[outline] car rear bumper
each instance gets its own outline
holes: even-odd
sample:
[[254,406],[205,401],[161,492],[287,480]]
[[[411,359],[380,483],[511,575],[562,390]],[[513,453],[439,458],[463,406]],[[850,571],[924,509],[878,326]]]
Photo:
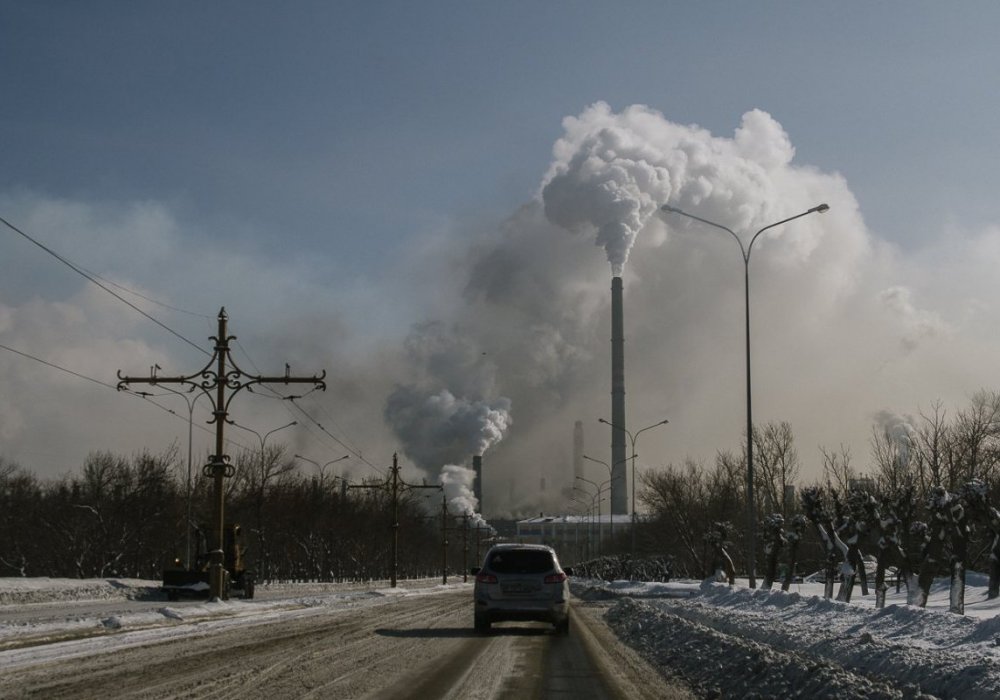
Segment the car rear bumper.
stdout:
[[476,599],[475,614],[491,622],[504,621],[538,621],[556,624],[566,619],[568,615],[568,601],[547,601],[487,600]]

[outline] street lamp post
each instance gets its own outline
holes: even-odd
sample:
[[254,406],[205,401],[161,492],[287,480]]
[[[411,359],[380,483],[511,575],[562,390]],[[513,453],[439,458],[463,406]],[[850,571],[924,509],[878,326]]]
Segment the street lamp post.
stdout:
[[594,486],[596,490],[595,498],[597,499],[598,538],[598,553],[600,554],[603,549],[602,534],[603,530],[602,526],[600,506],[602,500],[601,496],[604,486],[611,484],[611,479],[605,480],[599,484],[582,476],[577,476],[574,478],[588,483]]
[[811,208],[804,212],[768,225],[760,229],[751,237],[749,245],[744,245],[743,240],[730,228],[688,213],[666,204],[661,207],[661,211],[677,214],[725,231],[730,234],[740,247],[744,264],[745,312],[746,387],[747,423],[747,520],[748,542],[748,571],[750,588],[756,588],[755,567],[756,529],[754,498],[752,396],[751,387],[750,318],[749,289],[749,263],[754,241],[765,231],[813,213],[823,213],[829,210],[829,206],[824,203]]
[[[629,456],[610,465],[606,462],[591,457],[586,455],[582,455],[583,459],[602,465],[608,470],[609,476],[609,480],[605,483],[610,483],[609,490],[611,497],[612,503],[614,503],[613,495],[614,491],[614,480],[615,482],[613,468],[628,461]],[[614,514],[609,511],[610,519],[609,526],[612,540],[614,536]]]
[[[196,390],[193,386],[186,392],[177,391],[167,386],[163,386],[167,391],[184,399],[189,409],[189,419],[188,442],[186,499],[185,548],[185,569],[191,569],[191,536],[192,514],[192,457],[193,435],[193,412],[196,401],[205,394],[200,392],[190,399],[189,394]],[[140,391],[135,393],[141,396],[150,397],[155,395],[149,392]],[[175,416],[176,412],[171,409],[166,409]]]
[[259,489],[256,495],[255,506],[256,526],[259,550],[260,563],[264,571],[265,577],[269,576],[270,572],[268,559],[264,550],[263,520],[262,515],[264,493],[267,477],[267,470],[265,464],[265,444],[268,437],[277,432],[296,425],[298,421],[293,421],[262,434],[252,429],[230,420],[232,425],[257,435],[260,446],[260,478]]
[[264,469],[265,456],[264,452],[266,439],[272,434],[284,429],[297,425],[297,421],[292,421],[282,426],[271,430],[266,433],[262,434],[254,430],[233,421],[229,422],[236,427],[237,427],[252,433],[256,435],[259,441],[261,453],[261,469]]
[[[582,499],[577,497],[571,493],[569,498],[583,508],[586,513],[587,521],[587,545],[586,549],[587,553],[587,558],[590,558],[590,552],[592,548],[592,512],[591,508],[592,504],[589,504]],[[578,542],[578,558],[580,555],[580,548]],[[577,524],[577,533],[579,533],[579,521]]]
[[332,464],[351,458],[349,454],[329,461],[321,465],[316,461],[295,453],[294,457],[298,459],[309,462],[317,467],[321,485],[325,480],[325,469]]
[[598,421],[607,425],[615,429],[623,430],[629,438],[631,443],[632,476],[631,493],[631,555],[633,559],[635,558],[636,540],[635,532],[637,523],[636,514],[635,488],[636,476],[636,442],[639,435],[643,432],[669,423],[670,422],[666,419],[638,430],[634,435],[624,426],[618,426],[600,417]]

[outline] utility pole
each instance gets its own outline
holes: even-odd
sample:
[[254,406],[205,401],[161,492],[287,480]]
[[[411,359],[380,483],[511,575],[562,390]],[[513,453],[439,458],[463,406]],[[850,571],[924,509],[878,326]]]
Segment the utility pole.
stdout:
[[[448,531],[461,531],[463,538],[463,583],[468,583],[468,574],[469,568],[468,564],[469,544],[468,538],[470,529],[469,524],[470,514],[454,515],[452,517],[462,520],[462,527],[447,527],[447,520],[448,514],[446,501],[443,497],[442,506],[442,527],[443,549],[443,584],[447,584],[447,548],[449,543],[445,533]],[[478,559],[478,541],[477,543],[477,561]]]
[[449,529],[447,525],[448,512],[447,503],[447,498],[446,494],[442,493],[442,512],[441,521],[442,543],[442,584],[447,585],[447,552],[449,543],[447,537],[447,533]]
[[151,368],[149,377],[123,376],[120,369],[117,373],[119,381],[117,387],[119,391],[126,389],[130,384],[143,383],[155,386],[161,384],[181,384],[202,391],[213,403],[213,418],[207,423],[216,425],[215,453],[203,468],[203,474],[214,479],[213,510],[213,528],[215,548],[211,553],[209,578],[210,594],[215,600],[227,597],[226,584],[227,573],[224,567],[224,478],[232,476],[235,471],[229,456],[224,454],[224,425],[232,422],[229,418],[229,406],[236,394],[257,384],[274,383],[310,383],[325,391],[325,369],[320,376],[304,377],[292,377],[287,363],[285,375],[272,377],[249,374],[241,370],[230,353],[230,342],[237,337],[227,335],[227,315],[223,307],[218,314],[218,334],[209,339],[215,341],[214,352],[204,368],[194,374],[169,377],[156,376],[157,366]]
[[469,522],[470,514],[466,511],[461,517],[463,521],[462,531],[463,535],[463,583],[467,583],[469,570],[468,563],[469,545],[468,541],[469,527]]
[[397,587],[398,557],[398,540],[399,520],[398,515],[399,495],[401,490],[423,488],[431,488],[442,489],[440,485],[415,485],[404,482],[399,475],[400,468],[398,462],[398,454],[394,453],[392,466],[386,482],[375,484],[369,484],[349,485],[348,488],[375,488],[388,490],[391,497],[391,521],[390,525],[391,537],[391,566],[390,581],[393,588]]

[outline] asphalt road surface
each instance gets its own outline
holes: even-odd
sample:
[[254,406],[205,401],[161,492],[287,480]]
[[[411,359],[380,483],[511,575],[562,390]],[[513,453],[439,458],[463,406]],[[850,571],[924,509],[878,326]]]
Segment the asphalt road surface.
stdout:
[[588,698],[692,698],[688,690],[671,685],[612,634],[601,618],[602,607],[577,601],[572,607],[570,636],[556,636],[549,625],[530,623],[499,623],[488,636],[473,632],[470,589],[432,595],[395,598],[373,605],[257,624],[205,629],[193,624],[189,633],[174,638],[119,648],[112,653],[97,652],[0,671],[0,697],[77,698],[268,698],[368,698],[380,700],[450,698],[475,699]]

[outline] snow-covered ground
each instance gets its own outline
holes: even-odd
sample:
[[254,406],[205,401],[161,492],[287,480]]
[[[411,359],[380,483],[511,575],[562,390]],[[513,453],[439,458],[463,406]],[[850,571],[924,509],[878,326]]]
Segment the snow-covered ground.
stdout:
[[[797,584],[791,592],[751,590],[743,582],[734,587],[690,581],[656,583],[573,581],[574,593],[583,600],[608,605],[607,620],[616,633],[666,674],[681,677],[702,697],[1000,698],[1000,600],[986,600],[986,578],[970,573],[965,616],[949,614],[947,581],[936,582],[926,610],[905,605],[905,593],[890,592],[885,609],[874,609],[874,596],[862,597],[858,589],[850,605],[822,599],[822,584]],[[375,605],[393,596],[433,595],[472,584],[406,581],[393,590],[383,582],[350,586],[291,584],[259,587],[257,600],[167,602],[157,590],[157,581],[117,579],[97,580],[0,578],[0,669],[154,643],[186,635],[208,634],[228,626],[260,624]]]
[[202,635],[239,625],[256,625],[379,604],[390,597],[430,595],[472,585],[459,583],[445,585],[428,580],[401,582],[399,588],[390,588],[387,581],[367,584],[287,584],[259,585],[255,600],[232,599],[214,602],[203,600],[168,602],[157,581],[130,579],[98,579],[0,578],[0,670],[37,663],[112,651],[126,647],[145,645],[189,635]]
[[585,599],[615,600],[606,617],[617,634],[660,668],[670,669],[706,697],[967,698],[1000,698],[1000,600],[986,600],[986,577],[970,573],[965,616],[950,614],[948,581],[936,581],[925,610],[905,605],[905,592],[888,594],[885,609],[874,609],[874,595],[862,597],[857,589],[850,605],[822,598],[822,584],[807,583],[793,586],[789,592],[752,590],[744,584],[731,587],[716,583],[682,582],[663,584],[575,582],[574,593]]

